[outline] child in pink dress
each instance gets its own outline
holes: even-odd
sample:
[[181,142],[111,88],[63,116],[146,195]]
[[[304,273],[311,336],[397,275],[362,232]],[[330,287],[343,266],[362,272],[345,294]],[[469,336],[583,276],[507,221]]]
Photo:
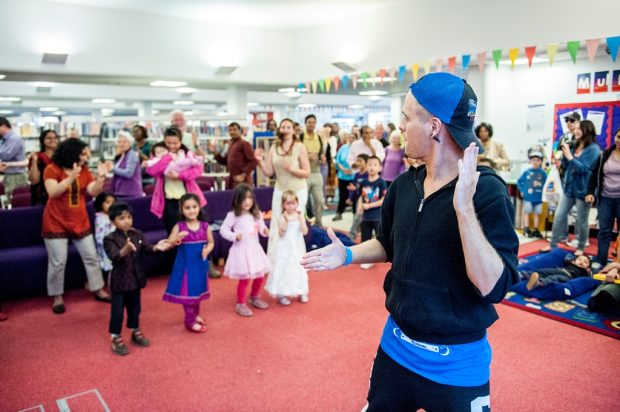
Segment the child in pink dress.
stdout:
[[253,312],[246,304],[246,291],[251,279],[253,280],[249,301],[251,305],[259,309],[267,309],[268,305],[259,295],[264,280],[264,276],[272,270],[269,260],[260,243],[258,236],[268,237],[269,231],[262,218],[253,192],[248,184],[240,184],[234,190],[232,206],[233,210],[228,213],[220,229],[220,233],[223,238],[232,242],[224,270],[224,275],[234,279],[238,279],[236,311],[241,316],[252,316]]

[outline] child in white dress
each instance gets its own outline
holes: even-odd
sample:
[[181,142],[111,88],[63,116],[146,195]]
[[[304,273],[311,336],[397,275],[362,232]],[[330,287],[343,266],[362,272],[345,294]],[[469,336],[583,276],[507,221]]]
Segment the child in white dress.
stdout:
[[299,297],[300,302],[307,303],[309,289],[307,272],[300,263],[303,256],[306,252],[304,236],[309,231],[303,214],[298,210],[299,201],[296,193],[289,190],[282,193],[282,205],[283,211],[278,221],[278,229],[280,238],[276,252],[275,263],[272,274],[268,277],[265,288],[267,292],[276,297],[281,305],[291,305],[290,297]]

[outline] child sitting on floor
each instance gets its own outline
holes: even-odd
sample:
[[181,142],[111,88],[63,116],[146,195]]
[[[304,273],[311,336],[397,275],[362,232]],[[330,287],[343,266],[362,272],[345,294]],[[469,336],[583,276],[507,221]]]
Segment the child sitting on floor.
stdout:
[[520,278],[523,280],[528,280],[526,288],[530,290],[553,283],[562,283],[578,277],[586,277],[591,275],[591,259],[586,255],[577,256],[573,260],[572,255],[567,255],[565,259],[562,267],[543,269],[532,272],[520,272]]

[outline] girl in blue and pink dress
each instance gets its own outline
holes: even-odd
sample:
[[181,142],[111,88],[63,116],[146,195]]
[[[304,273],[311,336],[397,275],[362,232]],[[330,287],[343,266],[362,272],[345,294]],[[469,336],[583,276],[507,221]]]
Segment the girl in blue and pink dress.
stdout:
[[259,241],[259,234],[266,238],[270,233],[262,218],[253,192],[248,184],[240,184],[234,190],[232,206],[233,210],[228,213],[220,229],[220,233],[223,238],[233,242],[224,269],[224,275],[234,279],[238,279],[236,311],[240,316],[252,316],[253,312],[246,304],[246,293],[248,285],[252,280],[252,285],[249,302],[253,306],[259,309],[268,309],[268,304],[258,296],[264,281],[264,276],[271,271],[270,262]]
[[194,193],[186,193],[179,200],[180,211],[182,218],[173,228],[168,241],[178,244],[177,254],[167,287],[163,297],[164,301],[182,304],[185,312],[185,327],[191,332],[204,333],[206,329],[204,320],[200,315],[200,301],[210,298],[207,280],[208,268],[207,258],[214,246],[213,236],[210,228],[203,215],[200,205],[200,199]]

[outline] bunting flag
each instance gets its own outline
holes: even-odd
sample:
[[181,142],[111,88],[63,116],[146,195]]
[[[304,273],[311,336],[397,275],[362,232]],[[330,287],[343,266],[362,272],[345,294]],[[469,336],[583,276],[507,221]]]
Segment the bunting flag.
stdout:
[[389,81],[392,82],[396,77],[396,69],[395,67],[391,67],[388,71],[388,76],[393,79]]
[[454,73],[456,64],[456,56],[452,56],[448,58],[448,65],[450,73]]
[[469,62],[470,64],[471,55],[467,54],[468,55],[462,55],[462,68],[463,72],[466,72],[468,70]]
[[343,88],[345,91],[348,90],[348,83],[349,77],[347,75],[343,75],[341,79]]
[[596,54],[599,45],[600,39],[591,39],[586,41],[587,50],[589,62],[592,63]]
[[316,94],[317,88],[317,83],[316,81],[312,81],[312,93]]
[[519,53],[519,48],[513,48],[509,49],[509,58],[511,62],[511,67],[514,68],[515,62],[516,59]]
[[610,54],[613,61],[614,62],[615,62],[618,54],[618,52],[620,45],[620,36],[615,36],[617,37],[608,37],[607,40],[607,45],[610,50]]
[[552,43],[547,46],[547,55],[549,59],[549,65],[551,66],[553,63],[558,50],[558,44],[556,43]]
[[325,90],[325,81],[324,79],[320,79],[318,82],[319,90],[322,92],[326,91]]
[[326,78],[325,80],[325,84],[326,92],[329,93],[330,91],[332,80],[331,78]]
[[306,82],[305,85],[307,93],[311,93],[312,91],[311,86],[311,82]]
[[399,81],[401,84],[404,80],[404,77],[406,69],[407,68],[403,65],[401,65],[398,69],[399,74],[398,75]]
[[477,62],[479,70],[479,71],[483,71],[486,60],[486,56],[487,52],[481,52],[477,54]]
[[496,49],[492,51],[493,62],[494,60],[496,67],[498,70],[499,62],[501,60],[502,54],[502,50],[500,49]]
[[368,73],[366,72],[362,72],[360,76],[365,88],[369,87],[368,86],[367,77],[368,79]]
[[535,58],[536,46],[528,46],[526,47],[525,48],[525,53],[526,57],[528,60],[528,66],[531,68],[532,63],[534,56]]
[[441,58],[437,59],[436,58],[435,65],[436,72],[441,72],[443,69],[443,59]]
[[333,78],[333,80],[334,90],[337,91],[339,90],[340,82],[341,81],[339,77],[337,76]]
[[417,81],[418,78],[419,68],[420,67],[418,63],[412,65],[412,75],[414,83],[416,81]]
[[359,75],[355,74],[351,76],[352,83],[353,89],[357,89],[357,86],[358,76]]
[[383,86],[384,82],[384,79],[386,75],[386,70],[384,69],[380,69],[379,72],[380,81],[380,85]]
[[376,84],[376,80],[377,76],[375,72],[369,72],[368,74],[368,78],[365,82],[366,87],[367,85],[367,83],[371,83],[374,88]]
[[576,63],[577,53],[579,49],[580,45],[580,41],[571,41],[567,43],[567,48],[572,60],[575,65]]
[[299,83],[298,86],[298,91],[301,92],[303,91],[301,90],[305,88],[305,87],[303,83]]
[[423,62],[424,74],[426,74],[430,73],[431,66],[432,62],[430,60],[426,60],[428,61]]

